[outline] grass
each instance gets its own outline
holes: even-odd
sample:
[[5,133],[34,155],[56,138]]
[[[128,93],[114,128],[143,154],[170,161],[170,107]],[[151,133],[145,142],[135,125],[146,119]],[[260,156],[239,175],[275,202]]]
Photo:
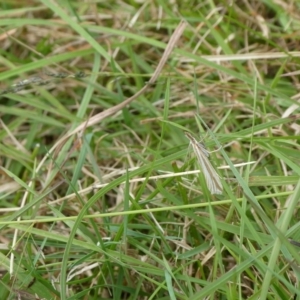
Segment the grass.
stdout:
[[[225,1],[144,1],[119,1],[95,2],[30,0],[23,4],[7,0],[0,3],[1,44],[0,101],[0,238],[0,262],[1,268],[0,299],[300,299],[299,284],[299,212],[300,182],[298,76],[299,53],[298,38],[300,9],[297,2],[289,3],[274,1],[236,1],[230,5]],[[204,141],[211,153],[210,160],[220,174],[223,186],[223,195],[211,195],[183,132],[187,130]]]

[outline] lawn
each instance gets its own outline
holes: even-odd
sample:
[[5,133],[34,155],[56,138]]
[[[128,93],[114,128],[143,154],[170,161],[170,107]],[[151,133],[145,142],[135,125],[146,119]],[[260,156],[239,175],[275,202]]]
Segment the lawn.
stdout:
[[296,1],[206,1],[178,0],[112,1],[5,0],[0,3],[0,272],[0,299],[194,299],[300,299],[300,222],[299,200],[300,196],[300,111],[299,107],[300,23],[300,3]]

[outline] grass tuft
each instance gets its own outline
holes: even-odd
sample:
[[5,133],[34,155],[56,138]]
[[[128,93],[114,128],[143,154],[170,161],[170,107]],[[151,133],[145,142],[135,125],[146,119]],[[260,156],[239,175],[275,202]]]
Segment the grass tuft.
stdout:
[[[264,1],[233,2],[219,1],[110,1],[94,2],[30,0],[26,2],[2,1],[0,13],[1,66],[0,79],[0,252],[1,270],[0,299],[289,299],[300,298],[298,200],[300,196],[298,69],[298,50],[299,8],[296,2]],[[222,195],[211,195],[201,171],[188,146],[185,130],[202,141],[210,154],[210,160],[220,176],[223,187]]]

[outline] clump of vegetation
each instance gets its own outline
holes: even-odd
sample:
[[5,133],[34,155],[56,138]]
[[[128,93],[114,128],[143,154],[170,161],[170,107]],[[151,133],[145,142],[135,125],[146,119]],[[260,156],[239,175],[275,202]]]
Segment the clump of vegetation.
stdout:
[[[300,10],[296,2],[258,1],[109,1],[95,2],[30,0],[25,2],[2,1],[0,15],[1,32],[0,115],[0,183],[1,272],[0,299],[291,299],[299,297],[299,243],[298,200],[300,196],[298,69],[298,38]],[[185,134],[190,138],[199,160],[198,165]]]

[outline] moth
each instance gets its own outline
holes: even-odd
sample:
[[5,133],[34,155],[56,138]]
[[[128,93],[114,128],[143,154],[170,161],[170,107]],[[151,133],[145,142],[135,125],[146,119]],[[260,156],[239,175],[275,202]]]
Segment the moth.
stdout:
[[223,187],[220,178],[218,174],[212,165],[209,160],[209,153],[205,146],[202,142],[198,142],[190,133],[186,132],[184,132],[186,136],[190,141],[190,143],[196,156],[202,172],[203,172],[204,176],[208,189],[209,190],[211,194],[222,194]]

